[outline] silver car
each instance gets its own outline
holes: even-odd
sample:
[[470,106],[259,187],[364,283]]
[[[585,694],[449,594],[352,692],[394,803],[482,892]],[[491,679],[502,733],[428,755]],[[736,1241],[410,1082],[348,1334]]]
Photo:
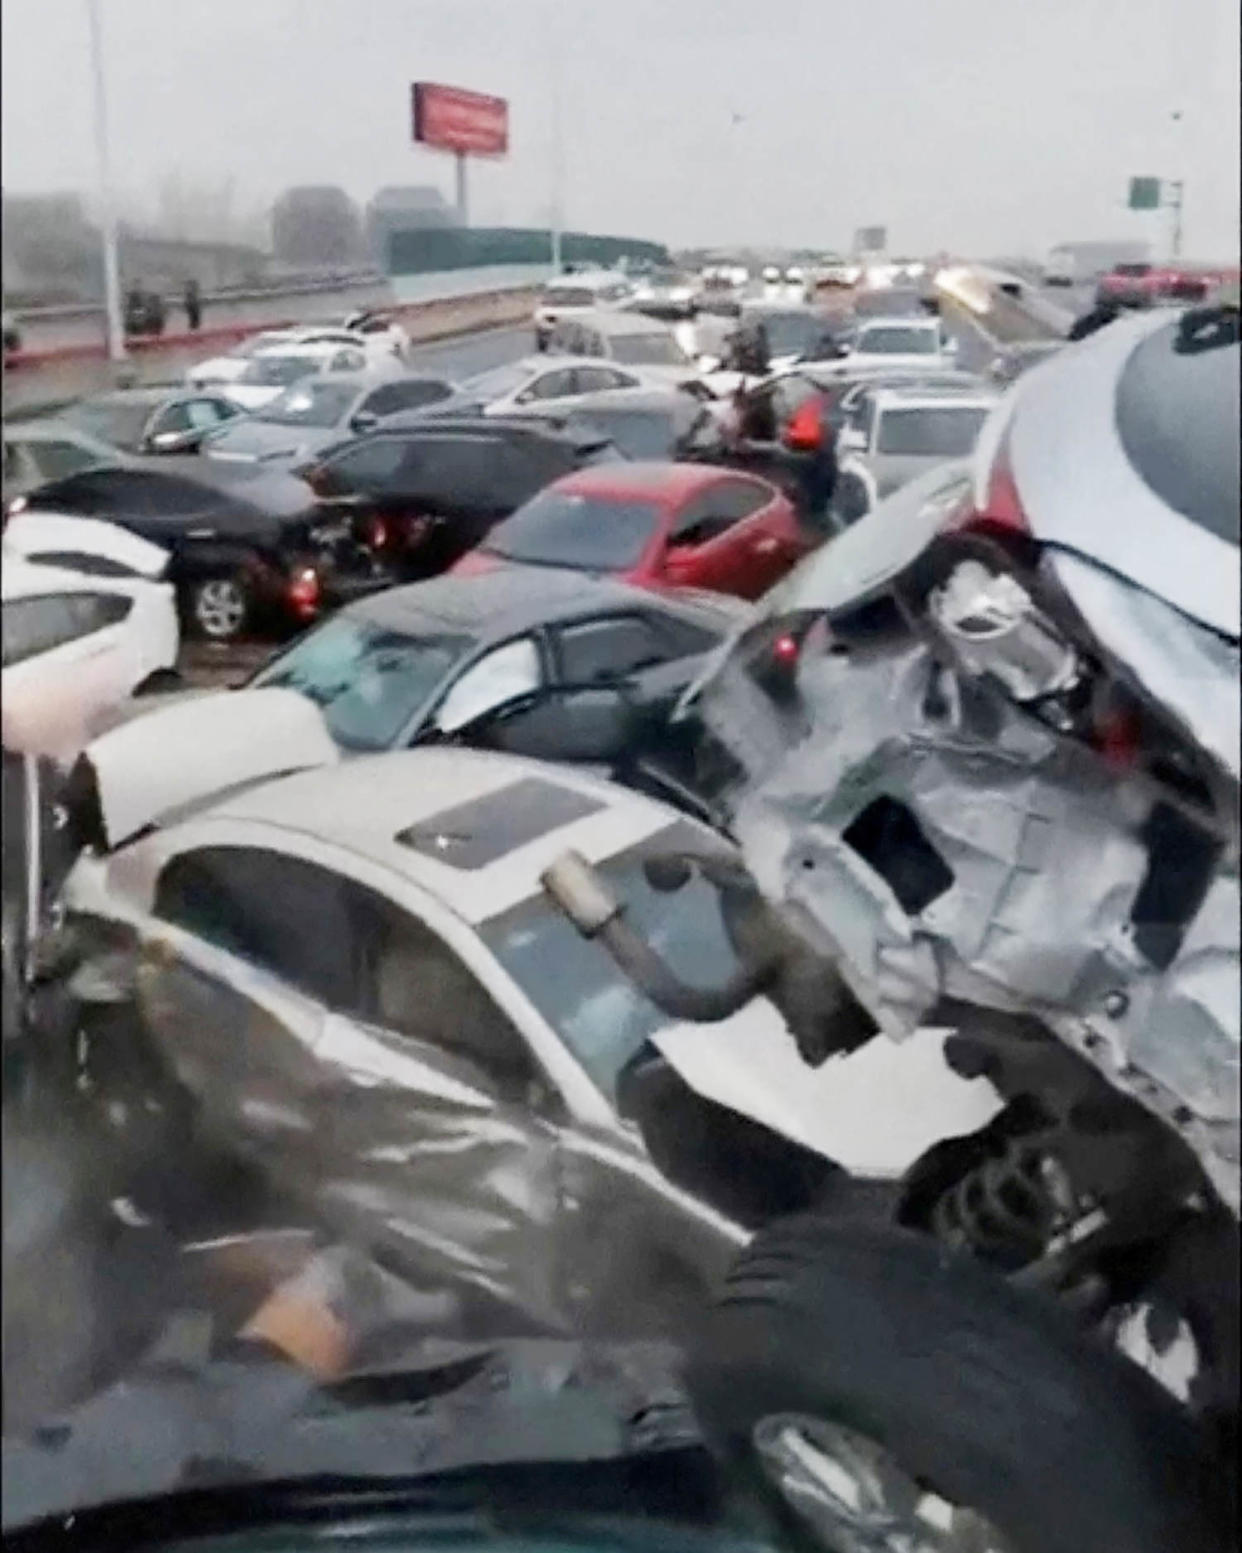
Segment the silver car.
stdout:
[[867,389],[860,393],[839,439],[840,475],[835,503],[843,522],[855,521],[876,504],[936,464],[970,454],[997,396],[989,389],[944,388],[930,384],[908,388]]

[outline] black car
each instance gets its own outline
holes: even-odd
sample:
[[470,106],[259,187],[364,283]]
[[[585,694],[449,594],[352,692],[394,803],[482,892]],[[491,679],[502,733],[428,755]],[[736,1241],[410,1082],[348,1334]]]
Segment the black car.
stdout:
[[239,417],[244,412],[225,394],[208,389],[161,386],[121,389],[82,398],[61,411],[60,418],[78,430],[126,455],[167,455],[197,452],[204,438]]
[[583,466],[621,457],[601,433],[591,427],[546,427],[524,417],[440,417],[392,430],[390,422],[369,435],[337,444],[300,472],[321,503],[323,513],[349,519],[355,539],[368,546],[394,579],[408,580],[435,575],[478,544],[490,529],[550,482]]
[[127,335],[140,336],[158,336],[163,334],[166,321],[166,305],[163,298],[159,293],[135,287],[126,296],[124,311],[124,330]]
[[746,347],[761,327],[766,340],[768,363],[831,360],[841,356],[845,335],[840,320],[810,305],[774,304],[744,306],[741,312],[738,326],[731,339],[724,364],[727,369],[754,371],[756,364],[749,359]]
[[[373,753],[446,740],[553,759],[597,759],[624,778],[655,743],[678,696],[722,639],[751,620],[751,607],[735,599],[689,592],[664,595],[618,583],[550,570],[540,573],[501,570],[475,577],[442,577],[382,592],[338,611],[260,669],[248,685],[296,689],[317,704],[334,739],[348,753]],[[634,743],[623,750],[585,754],[576,744],[602,690],[623,688],[633,721]]]
[[367,563],[351,543],[347,524],[320,512],[307,485],[291,476],[259,470],[256,466],[207,464],[198,459],[168,460],[158,468],[101,467],[46,484],[22,497],[24,511],[105,519],[168,549],[171,555],[169,577],[176,584],[183,622],[189,630],[215,640],[230,640],[261,623],[306,624],[318,615],[330,577],[342,566]]
[[716,416],[703,403],[679,389],[609,389],[523,407],[522,418],[575,431],[592,429],[609,440],[622,456],[635,460],[728,462]]

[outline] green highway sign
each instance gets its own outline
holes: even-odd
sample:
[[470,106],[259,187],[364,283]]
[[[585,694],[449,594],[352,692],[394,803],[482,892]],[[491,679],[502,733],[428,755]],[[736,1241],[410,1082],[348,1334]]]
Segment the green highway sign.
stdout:
[[1151,177],[1131,177],[1129,185],[1128,207],[1135,210],[1152,210],[1160,208],[1162,203],[1161,194],[1161,179]]

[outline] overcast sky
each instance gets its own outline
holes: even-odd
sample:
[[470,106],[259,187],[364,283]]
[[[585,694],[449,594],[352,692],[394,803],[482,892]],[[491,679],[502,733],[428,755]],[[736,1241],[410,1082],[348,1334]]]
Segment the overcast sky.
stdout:
[[[250,205],[293,183],[339,183],[362,202],[381,184],[434,182],[451,198],[452,160],[409,144],[409,82],[440,79],[509,98],[512,153],[505,162],[471,164],[472,219],[517,224],[546,220],[551,188],[551,84],[561,59],[567,225],[577,229],[657,238],[675,244],[847,245],[856,226],[887,223],[893,251],[949,250],[976,256],[1039,252],[1057,241],[1129,236],[1167,242],[1168,219],[1122,208],[1129,174],[1185,175],[1187,253],[1211,259],[1237,253],[1239,212],[1239,36],[1234,0],[596,0],[101,0],[115,183],[150,203],[171,174],[208,187],[233,177],[239,204]],[[86,0],[3,0],[2,176],[6,190],[89,189],[95,178]]]

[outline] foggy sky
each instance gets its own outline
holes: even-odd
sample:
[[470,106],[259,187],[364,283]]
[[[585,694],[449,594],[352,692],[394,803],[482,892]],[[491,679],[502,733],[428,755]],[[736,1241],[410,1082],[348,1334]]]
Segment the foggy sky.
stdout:
[[[1169,217],[1126,212],[1123,191],[1131,173],[1186,177],[1185,252],[1210,259],[1237,253],[1239,212],[1239,21],[1230,0],[644,0],[102,0],[114,183],[150,204],[171,173],[209,185],[234,177],[239,204],[267,200],[291,183],[339,183],[362,203],[382,184],[435,183],[451,199],[452,159],[409,144],[409,82],[422,78],[464,85],[510,98],[512,152],[506,162],[470,164],[472,220],[526,224],[547,220],[551,190],[551,94],[560,57],[567,226],[688,244],[741,243],[846,247],[856,226],[887,223],[892,251],[952,251],[979,256],[1041,251],[1057,241],[1147,236],[1164,252]],[[86,0],[3,0],[2,181],[10,192],[94,187]]]

